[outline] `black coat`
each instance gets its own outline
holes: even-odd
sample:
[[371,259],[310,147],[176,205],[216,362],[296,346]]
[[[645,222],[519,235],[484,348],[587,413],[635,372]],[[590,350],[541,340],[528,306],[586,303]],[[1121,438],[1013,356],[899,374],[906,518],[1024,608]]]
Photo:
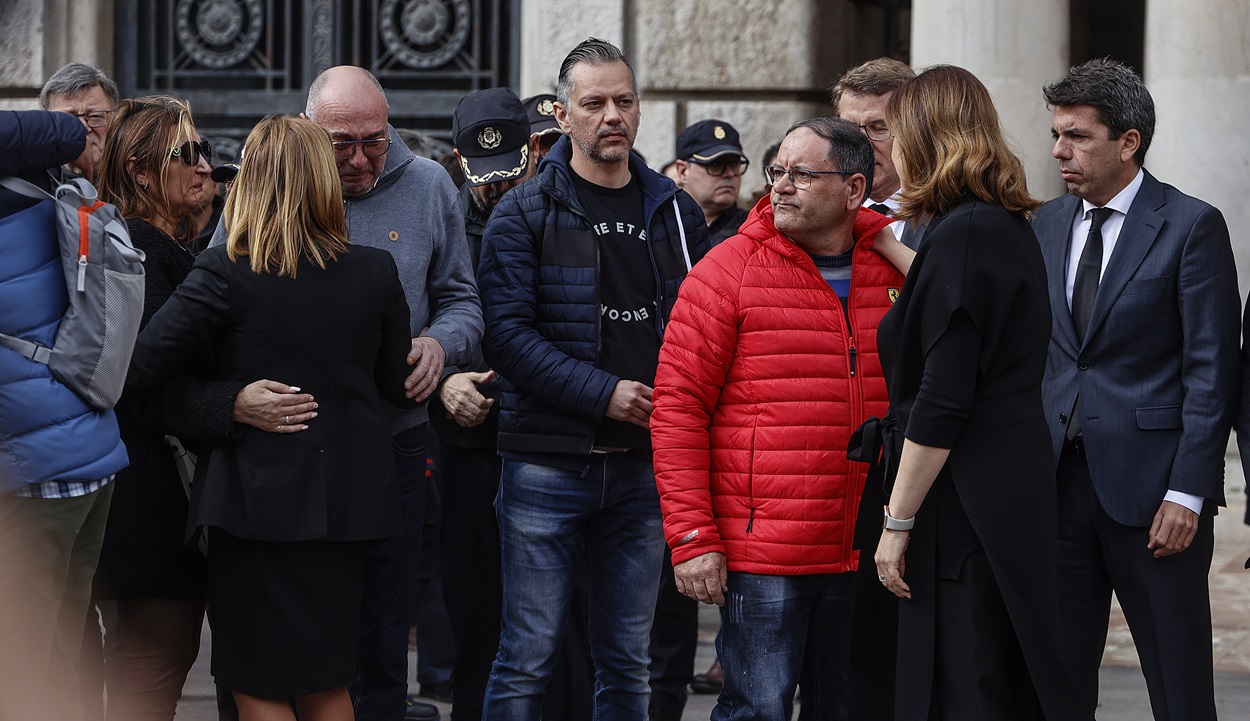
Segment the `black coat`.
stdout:
[[243,427],[236,441],[215,446],[198,463],[191,524],[215,526],[241,538],[277,541],[378,539],[397,534],[402,524],[389,427],[380,399],[402,406],[413,404],[403,396],[410,341],[408,308],[393,259],[386,251],[354,246],[323,269],[303,260],[296,279],[251,272],[247,257],[231,263],[223,246],[204,251],[191,273],[141,335],[135,349],[128,385],[149,389],[165,381],[191,357],[213,353],[215,379],[249,382],[258,378],[282,379],[315,396],[319,414],[304,431],[287,435]]
[[[931,695],[935,640],[934,591],[937,577],[954,573],[971,552],[982,547],[992,568],[1048,719],[1080,718],[1069,706],[1076,694],[1060,657],[1054,555],[1056,532],[1055,466],[1042,410],[1041,385],[1051,324],[1044,263],[1036,240],[1026,219],[980,201],[968,200],[932,222],[894,308],[883,319],[879,329],[879,349],[894,413],[906,438],[928,446],[951,448],[949,459],[919,511],[907,554],[906,578],[914,597],[900,604],[897,719],[926,719]],[[950,331],[972,340],[962,361],[934,368],[930,350]]]
[[[205,560],[193,543],[186,543],[185,532],[189,502],[165,437],[169,431],[170,421],[186,412],[182,409],[169,409],[168,419],[162,411],[160,393],[126,393],[116,406],[118,424],[131,461],[129,466],[117,474],[95,584],[97,597],[121,599],[147,597],[182,599],[205,599]],[[191,270],[195,258],[171,238],[145,220],[130,219],[126,222],[134,246],[145,253],[145,295],[141,329],[163,305]],[[195,415],[204,427],[211,425],[201,413]],[[178,420],[180,426],[192,425],[185,420]],[[232,406],[232,395],[223,401]]]

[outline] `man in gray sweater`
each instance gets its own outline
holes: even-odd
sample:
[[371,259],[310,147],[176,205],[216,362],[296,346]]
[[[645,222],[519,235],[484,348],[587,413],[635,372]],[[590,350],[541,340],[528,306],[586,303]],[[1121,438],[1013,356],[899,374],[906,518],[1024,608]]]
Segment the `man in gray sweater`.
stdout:
[[[408,360],[414,369],[406,382],[408,396],[423,401],[435,391],[444,366],[467,361],[484,328],[469,255],[458,192],[444,169],[433,161],[413,155],[388,122],[389,109],[383,90],[374,75],[359,67],[341,66],[325,70],[310,86],[304,115],[331,134],[352,244],[386,249],[396,261],[411,313],[412,347]],[[399,721],[405,714],[409,628],[415,600],[425,497],[427,410],[424,403],[414,410],[396,411],[392,419],[395,458],[406,522],[404,535],[377,544],[368,557],[361,617],[357,681],[350,687],[358,721]],[[220,225],[212,243],[224,242],[225,230]],[[410,709],[409,716],[424,709],[436,718],[437,708]]]
[[[412,154],[389,126],[387,102],[379,82],[361,67],[341,66],[324,71],[310,87],[305,116],[329,132],[334,145],[352,243],[387,249],[395,257],[410,308],[413,338],[409,360],[414,369],[406,383],[409,396],[422,401],[434,392],[445,364],[466,361],[484,329],[456,189],[442,166]],[[409,628],[416,595],[417,568],[424,511],[427,413],[425,406],[397,415],[393,422],[396,459],[407,523],[404,535],[379,544],[369,555],[362,610],[357,682],[351,688],[358,721],[395,721],[403,716],[407,689],[407,659]]]

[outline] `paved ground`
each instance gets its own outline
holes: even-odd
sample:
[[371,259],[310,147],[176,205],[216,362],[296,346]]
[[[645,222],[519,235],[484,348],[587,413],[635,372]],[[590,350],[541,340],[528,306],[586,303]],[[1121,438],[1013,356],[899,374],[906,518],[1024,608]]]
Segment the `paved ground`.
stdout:
[[[1250,572],[1243,567],[1250,552],[1250,528],[1243,524],[1246,507],[1245,483],[1238,457],[1234,451],[1229,455],[1227,488],[1229,507],[1217,517],[1215,551],[1210,577],[1213,613],[1213,636],[1215,651],[1215,685],[1217,705],[1221,718],[1231,721],[1246,719],[1250,712]],[[1137,664],[1136,653],[1122,615],[1116,609],[1113,614],[1101,678],[1102,697],[1098,717],[1099,721],[1146,721],[1151,718],[1144,682]],[[217,717],[208,660],[211,638],[205,628],[203,650],[187,684],[177,717],[181,721],[215,721]],[[712,645],[718,623],[715,608],[705,607],[701,617],[700,644],[696,670],[701,672],[709,666],[714,654]],[[692,696],[684,717],[685,721],[708,720],[715,696]],[[439,703],[444,719],[449,719],[450,706]]]

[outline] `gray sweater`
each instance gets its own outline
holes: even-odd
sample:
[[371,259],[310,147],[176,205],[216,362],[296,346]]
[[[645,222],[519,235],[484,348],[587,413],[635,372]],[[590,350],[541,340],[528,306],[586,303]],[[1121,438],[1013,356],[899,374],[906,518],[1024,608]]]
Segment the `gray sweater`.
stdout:
[[[351,243],[385,249],[394,256],[409,307],[413,337],[424,334],[438,341],[446,353],[447,366],[466,361],[483,334],[482,315],[464,230],[463,213],[455,187],[446,171],[432,160],[415,156],[402,142],[392,127],[388,126],[392,142],[382,174],[374,188],[360,197],[344,199]],[[399,413],[394,418],[391,432],[397,432],[428,421],[427,407],[423,403],[418,409]],[[210,246],[226,242],[224,223],[218,225]],[[287,379],[272,379],[282,382],[293,382]]]

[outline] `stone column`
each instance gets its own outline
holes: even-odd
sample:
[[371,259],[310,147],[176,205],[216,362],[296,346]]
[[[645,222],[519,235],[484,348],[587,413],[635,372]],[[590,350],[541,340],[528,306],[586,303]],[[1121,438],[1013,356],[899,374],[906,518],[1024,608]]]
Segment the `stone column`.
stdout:
[[1069,0],[1031,0],[1027,2],[1002,2],[998,0],[913,0],[911,33],[912,63],[917,70],[932,64],[954,64],[975,73],[992,94],[1009,142],[1024,163],[1032,196],[1045,200],[1064,192],[1051,152],[1051,115],[1042,96],[1042,86],[1065,75],[1069,64]]
[[113,0],[5,0],[0,5],[0,87],[8,89],[0,101],[0,109],[36,108],[38,93],[47,78],[66,63],[76,61],[99,66],[111,73],[113,37]]
[[519,94],[524,97],[539,93],[554,93],[561,62],[571,49],[590,36],[606,40],[624,49],[630,56],[626,34],[625,4],[619,0],[523,0],[521,15],[521,61]]
[[[1224,215],[1229,227],[1241,277],[1250,280],[1250,204],[1247,200],[1247,181],[1250,176],[1250,58],[1250,5],[1244,0],[1151,0],[1147,5],[1145,56],[1145,79],[1155,102],[1158,119],[1155,136],[1146,159],[1146,168],[1163,181],[1216,206]],[[1250,281],[1244,280],[1240,284],[1243,294],[1250,286]]]

